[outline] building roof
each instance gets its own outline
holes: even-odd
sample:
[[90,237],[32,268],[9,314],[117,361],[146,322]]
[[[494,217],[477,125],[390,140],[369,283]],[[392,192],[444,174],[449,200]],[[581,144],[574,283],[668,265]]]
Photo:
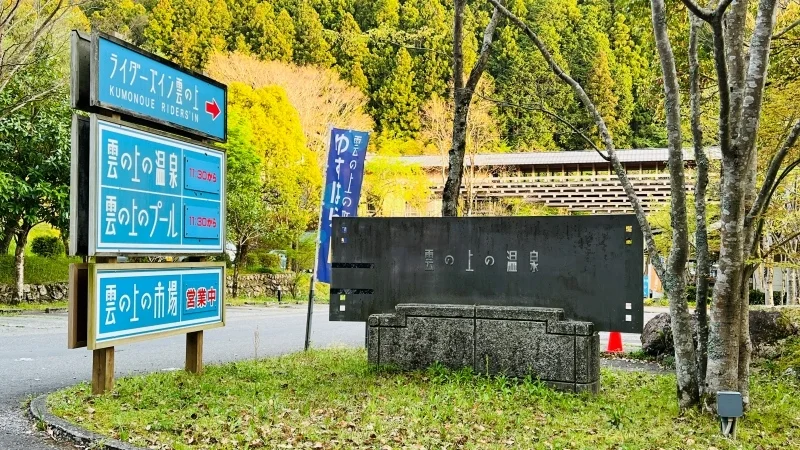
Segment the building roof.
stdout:
[[[474,156],[476,166],[523,166],[577,164],[604,164],[608,163],[595,151],[582,151],[538,152],[478,154]],[[668,148],[647,148],[645,149],[633,149],[617,150],[617,155],[622,163],[655,162],[666,163],[668,159]],[[442,167],[447,165],[447,160],[437,154],[432,156],[406,156],[399,158],[405,162],[419,165],[423,167]],[[721,154],[718,147],[707,148],[708,159],[717,160],[721,159]],[[684,161],[694,161],[694,151],[689,149],[684,149],[683,154]],[[468,155],[465,159],[465,166],[472,165]]]

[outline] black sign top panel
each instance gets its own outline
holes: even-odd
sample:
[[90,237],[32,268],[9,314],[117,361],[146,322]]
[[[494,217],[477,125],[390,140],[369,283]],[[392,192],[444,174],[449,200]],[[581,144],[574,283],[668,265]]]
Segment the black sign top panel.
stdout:
[[638,222],[632,214],[608,216],[522,217],[437,218],[335,218],[333,223],[330,319],[340,321],[366,321],[370,314],[394,312],[395,305],[402,303],[492,305],[563,308],[567,319],[592,321],[599,330],[641,333],[643,325],[643,238]]

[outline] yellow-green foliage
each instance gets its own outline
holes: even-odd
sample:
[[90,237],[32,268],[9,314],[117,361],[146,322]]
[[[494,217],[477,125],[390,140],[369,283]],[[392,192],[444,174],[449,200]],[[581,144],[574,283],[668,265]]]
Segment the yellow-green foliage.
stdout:
[[431,194],[430,189],[430,181],[420,166],[406,163],[394,157],[378,156],[369,159],[365,165],[366,175],[364,185],[364,196],[367,202],[362,202],[373,209],[376,216],[405,216],[407,206],[418,211],[423,210]]
[[[288,101],[285,91],[281,87],[270,86],[254,89],[241,83],[231,83],[229,87],[229,108],[233,125],[247,128],[239,144],[245,148],[236,150],[249,151],[258,157],[261,163],[260,177],[262,197],[267,209],[267,226],[271,239],[280,242],[294,239],[308,227],[315,214],[321,183],[321,174],[315,155],[305,147],[305,138],[298,113]],[[253,192],[253,196],[258,196],[259,192]]]

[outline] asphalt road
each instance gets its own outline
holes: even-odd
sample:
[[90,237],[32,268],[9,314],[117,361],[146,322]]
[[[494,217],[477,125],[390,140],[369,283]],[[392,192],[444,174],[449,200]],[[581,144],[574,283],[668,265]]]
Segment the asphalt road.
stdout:
[[[68,350],[66,341],[67,313],[32,314],[0,316],[0,450],[46,450],[74,448],[66,444],[54,442],[44,433],[36,431],[25,415],[22,405],[27,399],[91,378],[92,353],[85,349]],[[306,310],[304,306],[282,308],[228,308],[226,327],[207,331],[204,337],[204,363],[209,364],[252,358],[256,355],[255,335],[258,335],[258,357],[284,354],[302,350],[304,341]],[[184,363],[185,340],[184,335],[117,347],[115,355],[115,374],[119,376],[182,368]],[[335,345],[364,346],[365,327],[364,323],[331,322],[327,320],[327,304],[315,307],[312,341],[314,347],[324,347]],[[623,342],[626,350],[640,346],[638,334],[623,334]],[[601,349],[606,349],[607,333],[601,333]],[[645,321],[649,320],[655,313],[651,311],[645,313]]]

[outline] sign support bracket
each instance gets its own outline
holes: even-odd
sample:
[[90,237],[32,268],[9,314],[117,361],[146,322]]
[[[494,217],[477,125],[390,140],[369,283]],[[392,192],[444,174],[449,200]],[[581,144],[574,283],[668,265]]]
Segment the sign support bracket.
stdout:
[[[93,395],[101,395],[112,390],[114,386],[114,374],[115,370],[114,366],[115,348],[112,346],[104,348],[92,350],[93,354],[92,375],[92,391]],[[117,257],[95,257],[96,263],[117,263]]]
[[192,332],[186,334],[186,352],[185,371],[196,374],[202,374],[203,370],[203,330]]

